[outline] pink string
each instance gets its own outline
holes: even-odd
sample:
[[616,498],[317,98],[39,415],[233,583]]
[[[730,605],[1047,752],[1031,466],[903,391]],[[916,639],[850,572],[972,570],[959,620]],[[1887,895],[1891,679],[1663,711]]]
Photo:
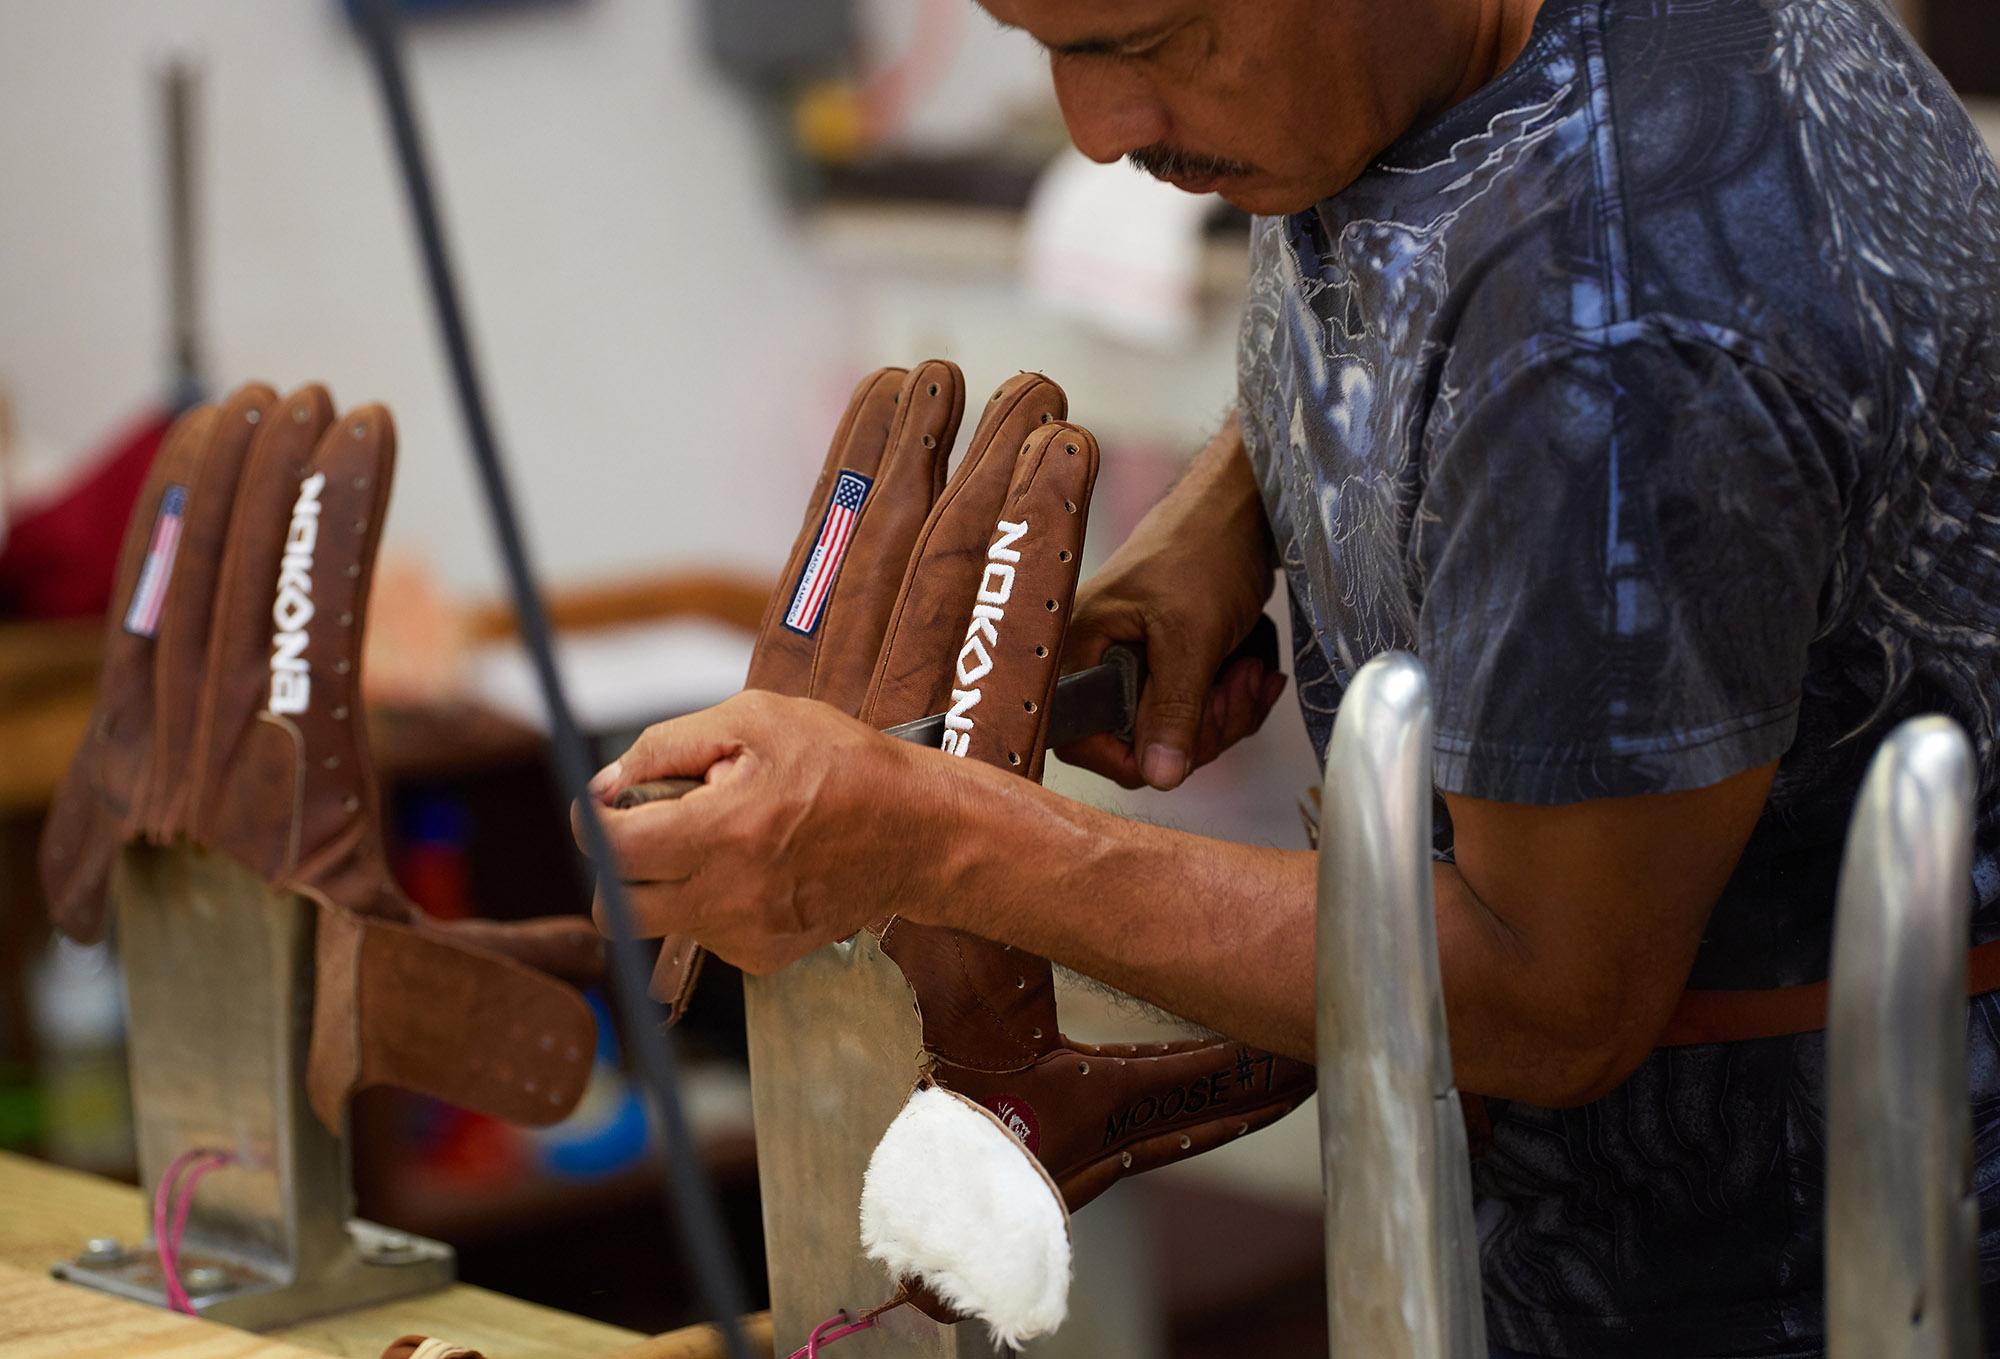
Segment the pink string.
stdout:
[[877,1323],[872,1315],[850,1324],[847,1313],[843,1310],[820,1324],[810,1334],[806,1345],[793,1352],[787,1359],[818,1359],[822,1347],[854,1334],[874,1327]]
[[170,1310],[195,1316],[195,1309],[180,1280],[179,1253],[197,1184],[210,1172],[236,1162],[233,1153],[212,1149],[194,1148],[183,1152],[170,1163],[158,1182],[153,1203],[153,1226],[155,1247]]

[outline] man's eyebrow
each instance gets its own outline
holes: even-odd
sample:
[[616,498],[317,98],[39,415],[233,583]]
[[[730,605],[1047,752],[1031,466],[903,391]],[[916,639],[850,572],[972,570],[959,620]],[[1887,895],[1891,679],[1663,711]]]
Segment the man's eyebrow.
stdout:
[[1050,51],[1069,56],[1112,55],[1142,47],[1168,31],[1166,25],[1121,36],[1098,36],[1069,42],[1046,44]]

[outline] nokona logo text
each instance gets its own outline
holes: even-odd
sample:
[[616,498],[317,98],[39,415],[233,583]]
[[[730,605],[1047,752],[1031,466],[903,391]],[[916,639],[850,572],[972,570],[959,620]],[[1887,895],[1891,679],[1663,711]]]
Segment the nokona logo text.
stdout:
[[1028,521],[1001,521],[996,526],[965,639],[956,659],[955,684],[946,717],[941,749],[960,758],[966,756],[975,726],[973,711],[983,698],[979,684],[993,667],[993,657],[998,645],[998,625],[1005,619],[1005,608],[1011,597],[1021,553],[1016,546],[1029,532]]
[[272,714],[300,715],[309,708],[311,688],[310,666],[304,655],[309,639],[307,628],[314,615],[312,573],[325,475],[321,472],[304,480],[293,508],[272,611],[274,631],[268,709]]

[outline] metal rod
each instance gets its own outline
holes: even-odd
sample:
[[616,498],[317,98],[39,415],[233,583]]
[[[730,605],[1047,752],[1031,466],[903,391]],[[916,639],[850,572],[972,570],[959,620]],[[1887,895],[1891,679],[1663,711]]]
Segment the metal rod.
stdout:
[[[388,0],[360,0],[361,27],[385,104],[463,419],[526,644],[548,712],[559,785],[575,805],[589,857],[600,865],[614,863],[611,846],[586,784],[593,772],[585,741],[576,725],[554,657],[551,632],[482,391],[400,51],[397,21]],[[600,899],[609,930],[613,990],[644,1093],[662,1135],[667,1215],[677,1228],[700,1292],[732,1359],[751,1359],[739,1320],[745,1313],[744,1290],[730,1257],[712,1186],[685,1119],[674,1039],[646,1006],[646,965],[637,948],[630,908],[617,873],[601,874]]]
[[161,71],[162,120],[164,139],[169,342],[175,403],[179,408],[195,404],[202,389],[203,359],[200,333],[197,156],[200,74],[193,61],[175,57]]
[[1978,1214],[1973,1185],[1966,1000],[1975,760],[1964,731],[1945,718],[1909,720],[1893,732],[1870,766],[1851,824],[1838,889],[1829,1003],[1826,1274],[1828,1353],[1832,1359],[1965,1359],[1980,1353],[1975,1268]]
[[1327,754],[1317,929],[1317,1041],[1331,1353],[1344,1359],[1485,1359],[1486,1352],[1465,1130],[1452,1075],[1437,948],[1432,877],[1432,710],[1426,674],[1414,656],[1391,652],[1365,665],[1343,697]]

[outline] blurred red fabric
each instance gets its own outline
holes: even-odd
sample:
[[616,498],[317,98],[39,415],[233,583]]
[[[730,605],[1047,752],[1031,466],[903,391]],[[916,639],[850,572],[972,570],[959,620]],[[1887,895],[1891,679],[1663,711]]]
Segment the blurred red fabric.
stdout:
[[130,421],[64,490],[13,514],[4,544],[0,546],[0,617],[48,619],[100,616],[109,608],[120,549],[133,508],[152,464],[176,413],[158,408]]

